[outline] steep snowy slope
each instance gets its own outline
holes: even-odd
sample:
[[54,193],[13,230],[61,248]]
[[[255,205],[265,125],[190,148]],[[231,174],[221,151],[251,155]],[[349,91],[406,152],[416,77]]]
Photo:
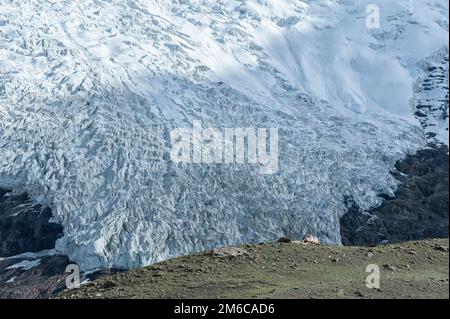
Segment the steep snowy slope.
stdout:
[[[98,267],[136,267],[177,255],[216,246],[276,239],[283,234],[295,238],[311,231],[327,242],[340,242],[339,219],[345,211],[345,199],[351,198],[364,210],[379,203],[378,193],[392,194],[397,184],[389,173],[395,161],[426,144],[426,125],[415,117],[420,85],[432,70],[436,56],[448,57],[448,2],[434,0],[370,1],[228,0],[44,1],[0,1],[0,185],[24,189],[52,208],[56,221],[64,225],[64,237],[58,241],[58,248],[86,270]],[[170,160],[170,133],[173,128],[191,127],[194,120],[201,121],[203,127],[232,128],[279,128],[279,171],[264,176],[256,165],[198,164],[177,165]],[[435,111],[426,114],[441,143],[448,139],[448,117],[434,118]],[[368,29],[366,6],[375,2],[379,5],[381,17],[380,29]],[[448,92],[448,76],[447,89],[435,86],[426,95],[428,105],[439,104]]]

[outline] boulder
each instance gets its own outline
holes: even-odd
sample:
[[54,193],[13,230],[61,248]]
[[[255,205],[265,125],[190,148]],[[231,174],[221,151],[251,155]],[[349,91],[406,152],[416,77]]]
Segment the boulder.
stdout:
[[224,247],[222,248],[215,248],[209,253],[214,257],[234,257],[242,255],[248,253],[244,249],[236,247]]
[[315,236],[310,234],[306,234],[303,239],[303,243],[307,244],[311,244],[320,245],[320,240]]

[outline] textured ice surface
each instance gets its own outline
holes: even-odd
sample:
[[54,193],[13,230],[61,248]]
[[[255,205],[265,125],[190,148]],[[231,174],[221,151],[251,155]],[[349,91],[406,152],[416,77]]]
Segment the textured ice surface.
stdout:
[[[345,199],[352,198],[363,210],[379,203],[378,192],[392,194],[397,184],[389,173],[395,161],[425,144],[425,131],[415,116],[414,86],[426,72],[419,62],[448,49],[448,1],[377,1],[381,14],[381,29],[369,29],[365,26],[367,1],[227,0],[58,1],[0,0],[0,185],[25,188],[38,200],[50,205],[57,221],[64,226],[64,235],[56,247],[87,270],[99,267],[136,267],[174,256],[217,246],[276,239],[282,235],[300,239],[305,233],[316,233],[321,241],[340,243],[339,218],[346,210]],[[193,120],[201,120],[204,127],[279,127],[279,173],[261,176],[258,167],[248,165],[175,165],[169,160],[170,130],[176,127],[190,127]]]

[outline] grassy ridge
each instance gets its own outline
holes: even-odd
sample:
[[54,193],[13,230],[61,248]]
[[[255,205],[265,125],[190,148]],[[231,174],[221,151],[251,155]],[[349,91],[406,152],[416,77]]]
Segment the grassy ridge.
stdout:
[[[147,267],[133,270],[102,278],[78,289],[64,291],[57,297],[62,298],[449,298],[449,276],[448,239],[436,239],[373,247],[359,247],[312,245],[297,243],[273,243],[240,246],[246,253],[232,257],[218,257],[210,252],[201,253],[172,259]],[[368,289],[365,284],[367,264],[376,264],[381,268],[380,289]]]

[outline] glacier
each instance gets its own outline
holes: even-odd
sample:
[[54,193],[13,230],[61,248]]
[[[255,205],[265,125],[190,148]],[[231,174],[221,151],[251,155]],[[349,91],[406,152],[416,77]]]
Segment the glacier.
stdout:
[[[363,210],[379,205],[381,193],[392,195],[398,184],[390,173],[396,161],[428,145],[427,132],[431,130],[436,143],[448,144],[448,118],[430,108],[425,122],[415,114],[421,102],[440,106],[448,93],[448,80],[435,90],[425,92],[418,89],[434,65],[443,62],[448,74],[448,2],[436,0],[363,1],[343,0],[302,1],[298,0],[125,0],[0,0],[0,186],[26,190],[36,201],[51,207],[55,221],[64,226],[64,235],[57,243],[57,251],[67,255],[85,271],[101,267],[132,268],[147,265],[172,257],[220,246],[273,240],[283,236],[300,238],[307,233],[316,234],[324,243],[340,243],[339,219],[346,211],[346,200],[350,198]],[[260,174],[258,168],[248,164],[236,165],[175,164],[170,161],[170,133],[173,128],[190,127],[195,119],[210,127],[279,128],[279,172],[271,175]],[[374,3],[380,8],[380,28],[367,28],[367,7]]]

